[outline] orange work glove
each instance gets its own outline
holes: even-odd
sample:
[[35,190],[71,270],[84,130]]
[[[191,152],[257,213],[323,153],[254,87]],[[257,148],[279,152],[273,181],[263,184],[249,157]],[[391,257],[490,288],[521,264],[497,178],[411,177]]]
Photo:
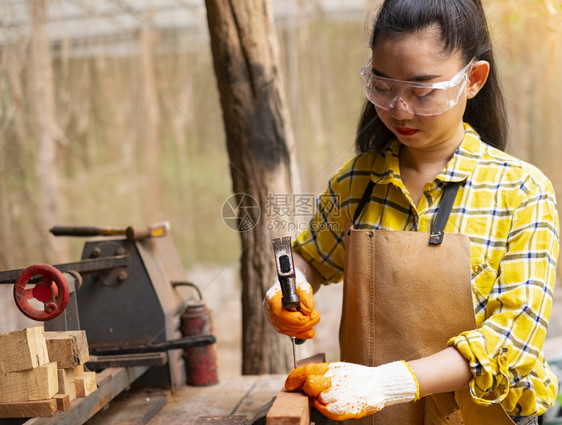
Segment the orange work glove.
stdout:
[[338,421],[361,418],[372,414],[390,405],[416,400],[419,396],[419,389],[416,377],[406,362],[398,361],[375,367],[369,367],[356,364],[343,362],[310,364],[294,369],[286,379],[285,388],[289,391],[301,389],[312,398],[313,404],[320,413],[329,418]]
[[320,317],[318,311],[314,310],[314,304],[313,291],[311,286],[306,280],[305,276],[299,269],[295,269],[297,293],[300,299],[300,311],[289,311],[283,308],[282,303],[282,292],[278,278],[274,284],[266,293],[263,303],[263,307],[266,317],[273,327],[280,333],[301,339],[313,339],[315,332],[313,328],[319,321]]

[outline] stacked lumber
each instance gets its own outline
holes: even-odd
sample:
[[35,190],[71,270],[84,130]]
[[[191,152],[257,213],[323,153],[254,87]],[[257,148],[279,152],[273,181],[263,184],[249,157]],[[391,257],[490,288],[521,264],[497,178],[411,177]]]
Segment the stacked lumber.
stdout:
[[95,372],[84,372],[84,363],[89,360],[89,352],[85,332],[83,331],[67,331],[65,332],[45,332],[48,355],[50,360],[57,363],[58,371],[59,394],[67,394],[71,401],[77,397],[85,397],[92,393],[97,388]]
[[77,397],[84,397],[96,390],[95,373],[84,371],[83,365],[89,357],[85,331],[57,332],[44,332],[43,327],[33,327],[0,335],[0,418],[52,416],[59,410],[68,410],[71,400]]

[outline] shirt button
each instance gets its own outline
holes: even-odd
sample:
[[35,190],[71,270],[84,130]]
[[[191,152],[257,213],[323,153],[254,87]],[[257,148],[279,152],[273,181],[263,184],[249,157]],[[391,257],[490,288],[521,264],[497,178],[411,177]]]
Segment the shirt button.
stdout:
[[475,274],[480,272],[481,270],[481,266],[479,265],[474,265],[473,267],[472,265],[472,270]]

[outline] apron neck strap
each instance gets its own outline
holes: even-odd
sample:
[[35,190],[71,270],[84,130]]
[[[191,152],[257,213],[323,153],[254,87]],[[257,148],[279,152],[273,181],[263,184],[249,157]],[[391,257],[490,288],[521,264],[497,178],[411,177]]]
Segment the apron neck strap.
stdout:
[[373,180],[369,180],[369,182],[363,194],[355,211],[353,219],[353,225],[355,228],[355,225],[366,205],[370,200],[373,189],[375,184]]
[[446,187],[438,208],[437,214],[431,227],[431,231],[429,241],[429,245],[439,245],[443,240],[444,230],[449,218],[457,193],[462,182],[449,182]]
[[[448,221],[457,193],[462,182],[449,182],[446,187],[438,209],[437,214],[431,228],[429,244],[434,245],[439,245],[443,241],[444,229]],[[366,205],[370,200],[375,183],[371,180],[370,180],[359,202],[354,214],[353,221],[353,225],[355,225]]]

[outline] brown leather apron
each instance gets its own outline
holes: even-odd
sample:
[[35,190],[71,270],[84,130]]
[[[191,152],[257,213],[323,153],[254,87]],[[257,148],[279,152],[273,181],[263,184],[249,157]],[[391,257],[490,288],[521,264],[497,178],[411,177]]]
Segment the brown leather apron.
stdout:
[[[450,338],[464,331],[476,328],[471,288],[469,238],[463,234],[443,234],[459,184],[449,183],[444,195],[430,235],[413,231],[357,230],[351,226],[346,232],[346,266],[340,339],[342,360],[369,366],[376,366],[397,360],[411,361],[445,349]],[[350,424],[389,425],[506,425],[514,423],[499,404],[487,407],[476,404],[467,390],[428,396],[415,402],[394,405],[366,418],[345,422]],[[372,194],[372,182],[366,190],[355,215],[354,223]]]

